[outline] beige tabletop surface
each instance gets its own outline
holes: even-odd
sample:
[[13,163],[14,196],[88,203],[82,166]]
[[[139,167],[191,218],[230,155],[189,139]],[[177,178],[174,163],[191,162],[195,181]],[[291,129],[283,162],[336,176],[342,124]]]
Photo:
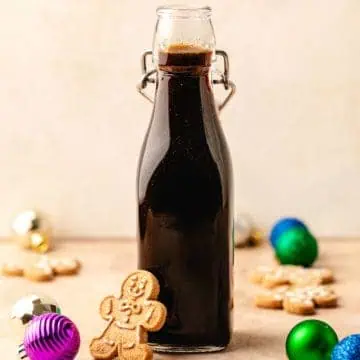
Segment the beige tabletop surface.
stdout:
[[[118,294],[120,282],[125,275],[136,268],[136,240],[125,239],[76,239],[57,242],[56,250],[48,256],[74,256],[79,258],[84,265],[79,276],[58,278],[49,283],[36,283],[20,278],[0,278],[0,349],[1,359],[8,360],[16,359],[16,341],[13,336],[8,321],[8,315],[12,305],[18,298],[30,293],[45,293],[56,299],[61,304],[62,312],[69,317],[78,325],[82,338],[81,349],[77,360],[91,360],[87,347],[92,337],[99,335],[105,324],[98,314],[99,302],[107,295]],[[191,359],[226,360],[230,359],[259,360],[285,360],[284,344],[287,333],[298,322],[305,318],[287,314],[282,311],[261,310],[253,307],[252,299],[258,288],[247,281],[248,272],[258,265],[273,264],[272,252],[269,246],[264,245],[257,248],[235,250],[235,306],[234,315],[235,323],[233,340],[227,351],[208,355],[181,355],[175,356],[155,354],[154,359],[162,360],[177,359]],[[324,320],[333,326],[341,337],[351,333],[360,333],[360,239],[324,239],[319,241],[321,254],[316,266],[328,267],[334,270],[337,281],[334,287],[341,296],[340,306],[336,309],[318,310],[316,317]],[[0,242],[0,264],[7,260],[23,259],[28,262],[35,255],[23,252],[11,242]]]

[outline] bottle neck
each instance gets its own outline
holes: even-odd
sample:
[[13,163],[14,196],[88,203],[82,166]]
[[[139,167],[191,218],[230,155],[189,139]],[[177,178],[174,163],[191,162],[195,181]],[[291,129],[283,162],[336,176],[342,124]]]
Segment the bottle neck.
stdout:
[[190,95],[195,96],[200,96],[202,91],[210,94],[208,96],[212,95],[212,89],[210,71],[210,67],[194,67],[184,66],[182,67],[178,66],[174,72],[174,67],[168,66],[161,66],[158,71],[157,88],[158,91],[162,90],[171,92],[172,98],[172,102],[181,103],[186,99],[186,102],[190,101],[189,106],[193,103],[196,104],[195,99],[189,99]]
[[206,137],[206,123],[210,123],[217,119],[217,113],[211,85],[209,68],[204,68],[197,67],[192,69],[182,69],[185,71],[166,71],[163,67],[158,73],[157,87],[153,118],[153,122],[162,123],[169,131],[170,138],[175,139],[180,138],[189,141]]

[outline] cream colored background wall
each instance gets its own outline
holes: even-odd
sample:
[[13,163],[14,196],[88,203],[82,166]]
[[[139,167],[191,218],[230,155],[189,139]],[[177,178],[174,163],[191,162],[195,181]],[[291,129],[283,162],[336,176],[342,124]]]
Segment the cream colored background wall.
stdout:
[[[135,86],[140,76],[139,58],[142,51],[151,46],[157,0],[1,0],[0,35],[0,235],[7,235],[10,217],[19,210],[34,206],[50,213],[59,235],[114,235],[135,233],[135,179],[137,158],[152,107],[136,93]],[[232,152],[235,172],[236,210],[251,213],[260,224],[269,225],[280,215],[294,214],[308,221],[316,233],[324,235],[360,235],[360,25],[359,20],[360,0],[214,0],[207,3],[214,8],[214,22],[219,48],[225,48],[231,57],[231,76],[238,86],[237,96],[222,113],[222,120]]]

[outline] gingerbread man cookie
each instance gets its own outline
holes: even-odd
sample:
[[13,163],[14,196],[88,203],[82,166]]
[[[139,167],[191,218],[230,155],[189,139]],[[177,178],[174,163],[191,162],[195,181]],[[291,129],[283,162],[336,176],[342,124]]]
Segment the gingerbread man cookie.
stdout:
[[20,277],[24,275],[24,270],[23,266],[17,263],[13,262],[6,262],[8,263],[3,264],[2,268],[0,272],[2,275],[7,276],[11,276],[16,277],[14,276]]
[[29,279],[29,280],[41,282],[50,281],[54,279],[54,273],[49,261],[47,257],[42,257],[39,261],[34,264],[29,265],[24,268],[24,274],[25,278]]
[[79,271],[81,267],[80,261],[74,258],[51,258],[46,256],[42,256],[35,262],[20,264],[22,263],[9,262],[5,263],[0,269],[0,274],[5,276],[12,277],[16,276],[21,277],[23,276],[29,280],[38,282],[41,281],[50,281],[54,279],[56,274],[57,276],[64,275],[76,275]]
[[156,300],[159,294],[160,288],[158,281],[151,273],[143,270],[139,270],[130,274],[124,281],[121,287],[121,292],[119,297],[109,296],[104,299],[100,306],[100,313],[103,318],[108,321],[108,325],[101,335],[93,339],[90,345],[90,351],[92,356],[96,359],[100,359],[109,360],[118,357],[119,360],[151,360],[153,357],[152,349],[147,344],[147,331],[159,331],[163,326],[165,322],[167,312],[165,306]]
[[334,281],[334,277],[332,271],[328,269],[322,268],[314,269],[316,268],[304,268],[300,266],[286,265],[283,265],[274,267],[260,266],[250,274],[250,281],[270,289],[278,286],[285,285],[302,286],[328,284]]
[[81,267],[81,265],[80,261],[74,258],[52,258],[54,259],[50,259],[50,265],[56,275],[76,275],[79,271]]
[[288,286],[282,286],[272,290],[268,290],[259,294],[255,298],[255,305],[260,308],[277,309],[283,309],[289,313],[301,315],[311,315],[315,313],[315,307],[323,308],[336,307],[338,298],[335,292],[327,286],[310,286],[299,288],[292,288]]

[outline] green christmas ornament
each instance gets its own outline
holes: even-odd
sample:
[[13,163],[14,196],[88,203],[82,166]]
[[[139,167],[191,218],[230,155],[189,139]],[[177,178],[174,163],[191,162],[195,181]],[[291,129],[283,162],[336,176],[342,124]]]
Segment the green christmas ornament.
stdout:
[[281,234],[277,242],[275,251],[277,257],[282,264],[299,265],[307,267],[311,266],[316,259],[318,255],[318,248],[317,241],[312,235],[306,228],[294,227]]
[[290,332],[286,341],[286,351],[289,360],[331,360],[331,352],[338,342],[338,337],[334,330],[325,322],[317,320],[305,320],[296,325]]

